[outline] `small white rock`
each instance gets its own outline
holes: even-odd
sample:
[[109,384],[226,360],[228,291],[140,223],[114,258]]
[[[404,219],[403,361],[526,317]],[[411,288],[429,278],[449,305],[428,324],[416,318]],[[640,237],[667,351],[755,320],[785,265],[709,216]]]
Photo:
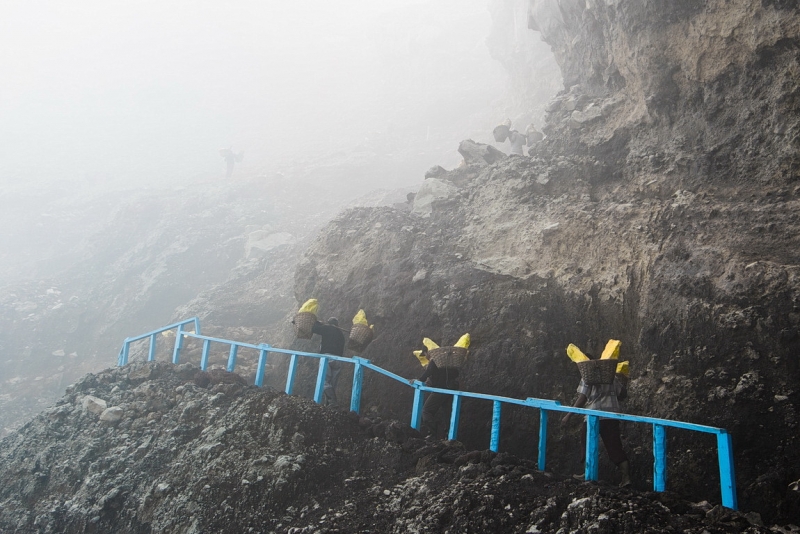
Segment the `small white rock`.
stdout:
[[100,416],[100,420],[106,422],[114,422],[118,421],[122,418],[123,414],[123,408],[116,406],[107,408],[102,412]]
[[107,404],[105,400],[95,397],[91,395],[86,395],[82,401],[82,407],[84,411],[88,411],[97,414],[102,414],[105,409],[107,408]]

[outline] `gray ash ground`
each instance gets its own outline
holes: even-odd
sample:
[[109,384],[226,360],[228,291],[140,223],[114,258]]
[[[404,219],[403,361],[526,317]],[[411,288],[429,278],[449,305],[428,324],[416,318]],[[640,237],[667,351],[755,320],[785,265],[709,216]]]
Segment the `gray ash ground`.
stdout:
[[[670,493],[637,492],[602,483],[582,482],[536,470],[533,462],[507,454],[466,450],[461,443],[426,439],[404,423],[361,416],[320,406],[307,399],[246,385],[241,377],[221,371],[202,373],[194,366],[154,363],[138,363],[85,376],[54,406],[2,441],[0,449],[0,532],[286,532],[290,533],[391,532],[638,533],[642,532],[721,533],[791,532],[793,527],[765,527],[757,514],[732,511],[706,502],[692,503]],[[107,402],[107,412],[89,410],[87,395]]]

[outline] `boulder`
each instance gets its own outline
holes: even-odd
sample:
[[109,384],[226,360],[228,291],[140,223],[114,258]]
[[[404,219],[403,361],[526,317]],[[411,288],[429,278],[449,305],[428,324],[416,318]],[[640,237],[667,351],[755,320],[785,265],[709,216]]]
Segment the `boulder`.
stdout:
[[447,173],[446,169],[438,165],[436,165],[427,170],[424,176],[426,179],[439,177]]
[[116,422],[122,419],[123,413],[123,409],[118,406],[114,406],[104,409],[100,416],[100,421],[111,423]]
[[102,414],[107,407],[107,404],[105,400],[95,397],[91,395],[86,395],[82,401],[82,407],[84,411],[86,411],[97,414]]
[[502,160],[507,157],[504,153],[492,146],[470,140],[463,140],[459,146],[458,151],[463,157],[465,162],[468,166],[472,165],[485,166],[495,163]]
[[584,111],[574,110],[570,117],[570,126],[573,128],[578,129],[597,120],[602,117],[602,112],[600,107],[590,104]]
[[425,180],[416,195],[413,202],[412,213],[418,215],[425,217],[429,216],[432,212],[432,203],[437,200],[447,198],[456,193],[458,189],[454,186],[441,180],[434,178],[430,178]]

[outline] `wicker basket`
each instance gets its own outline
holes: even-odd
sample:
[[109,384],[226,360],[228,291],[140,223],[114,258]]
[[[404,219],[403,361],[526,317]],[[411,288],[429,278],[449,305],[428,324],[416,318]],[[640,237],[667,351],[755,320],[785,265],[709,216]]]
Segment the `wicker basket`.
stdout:
[[295,315],[293,322],[297,338],[302,339],[311,339],[312,335],[312,328],[317,320],[316,315],[310,312],[300,312]]
[[508,137],[510,132],[510,128],[505,125],[499,125],[493,129],[493,135],[496,142],[505,142]]
[[348,348],[356,352],[359,352],[364,350],[372,340],[374,334],[373,329],[366,325],[362,324],[354,324],[349,333]]
[[428,359],[436,364],[436,366],[441,368],[448,367],[461,367],[466,361],[468,353],[467,349],[459,347],[439,347],[428,352]]
[[583,380],[587,385],[595,385],[610,384],[613,382],[618,361],[615,359],[607,359],[603,360],[592,360],[576,362]]

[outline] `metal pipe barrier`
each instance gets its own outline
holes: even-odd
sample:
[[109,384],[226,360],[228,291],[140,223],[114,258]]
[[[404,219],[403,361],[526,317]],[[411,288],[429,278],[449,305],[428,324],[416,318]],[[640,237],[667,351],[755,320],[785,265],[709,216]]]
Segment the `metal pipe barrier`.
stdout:
[[[652,425],[654,464],[653,489],[657,492],[666,491],[667,467],[666,431],[668,427],[716,435],[722,505],[735,510],[739,507],[737,502],[733,450],[731,436],[725,429],[671,420],[565,406],[554,400],[533,398],[519,399],[485,394],[430,387],[414,379],[410,385],[414,390],[410,426],[418,430],[422,424],[423,392],[453,395],[448,439],[457,440],[462,398],[470,398],[491,401],[493,405],[489,449],[495,452],[499,451],[502,404],[508,404],[531,407],[539,410],[539,432],[537,452],[537,468],[543,472],[546,467],[546,455],[548,412],[567,412],[586,416],[587,426],[584,478],[597,481],[599,462],[599,419],[606,418]],[[284,390],[286,394],[292,394],[300,356],[319,360],[314,396],[315,403],[322,403],[326,373],[330,359],[355,365],[351,392],[350,411],[360,414],[361,396],[364,368],[409,386],[409,380],[375,365],[367,359],[356,356],[352,358],[282,349],[263,343],[257,345],[201,335],[199,318],[195,317],[138,336],[125,339],[118,358],[118,366],[127,365],[131,343],[149,338],[148,361],[155,361],[156,334],[176,329],[172,363],[178,365],[184,338],[195,338],[203,341],[200,369],[207,370],[210,343],[229,345],[227,372],[234,372],[239,348],[255,349],[259,353],[255,382],[255,386],[262,387],[269,353],[289,355],[289,366]],[[193,323],[194,332],[183,329]]]

